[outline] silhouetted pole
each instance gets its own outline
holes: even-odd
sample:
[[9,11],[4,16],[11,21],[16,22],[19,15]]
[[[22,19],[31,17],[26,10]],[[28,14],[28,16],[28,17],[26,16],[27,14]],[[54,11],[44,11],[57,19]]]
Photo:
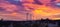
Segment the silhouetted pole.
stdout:
[[32,14],[28,13],[26,13],[26,19],[28,20],[32,20]]
[[32,20],[32,14],[29,15],[30,18],[28,19]]
[[26,18],[27,22],[28,20],[29,16],[28,18],[29,14],[30,13],[26,13]]

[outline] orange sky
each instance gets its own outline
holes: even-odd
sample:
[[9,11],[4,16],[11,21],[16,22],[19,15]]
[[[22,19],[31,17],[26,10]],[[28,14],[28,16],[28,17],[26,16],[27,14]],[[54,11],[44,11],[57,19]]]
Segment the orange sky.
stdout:
[[[1,2],[0,2],[0,7],[1,7],[6,10],[5,11],[2,11],[0,12],[0,15],[4,20],[27,20],[26,16],[27,16],[25,11],[21,11],[21,8],[22,10],[27,10],[28,13],[29,13],[29,15],[31,14],[32,16],[28,16],[28,20],[38,20],[42,18],[44,19],[49,18],[49,19],[55,20],[55,19],[60,19],[60,8],[55,8],[50,6],[46,6],[47,3],[50,3],[50,0],[48,1],[48,0],[38,0],[43,3],[43,5],[39,5],[34,3],[34,0],[23,0],[21,1],[23,7],[20,6],[19,5],[12,4],[9,2],[8,1],[0,0]],[[57,0],[57,1],[54,2],[60,2],[60,1]],[[23,9],[22,8],[23,8]],[[19,11],[18,10],[19,10]],[[10,13],[11,12],[11,13]],[[3,17],[2,16],[3,16]]]

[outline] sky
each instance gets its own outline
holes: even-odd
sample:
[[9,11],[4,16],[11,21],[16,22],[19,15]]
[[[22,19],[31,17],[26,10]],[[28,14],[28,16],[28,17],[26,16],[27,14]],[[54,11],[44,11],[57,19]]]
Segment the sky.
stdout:
[[40,20],[41,18],[44,19],[48,18],[48,19],[52,20],[56,20],[60,19],[60,8],[59,3],[60,5],[60,0],[48,0],[50,1],[46,0],[0,0],[0,19],[7,20],[17,21],[21,21],[34,20]]

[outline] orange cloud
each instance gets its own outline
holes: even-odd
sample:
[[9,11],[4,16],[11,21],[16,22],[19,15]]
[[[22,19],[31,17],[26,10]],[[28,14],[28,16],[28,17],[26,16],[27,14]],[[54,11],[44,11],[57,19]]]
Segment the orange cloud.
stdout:
[[[0,2],[0,7],[4,8],[5,9],[5,11],[11,12],[10,14],[6,14],[4,13],[4,14],[1,14],[1,17],[3,15],[3,16],[9,16],[7,18],[4,19],[12,19],[13,18],[13,19],[20,19],[21,20],[22,19],[22,20],[27,20],[27,18],[26,17],[27,15],[26,15],[26,12],[23,11],[22,13],[21,9],[23,10],[27,10],[27,11],[29,14],[32,14],[32,17],[30,15],[29,18],[33,18],[31,20],[38,20],[42,18],[45,19],[45,18],[54,19],[55,18],[55,19],[59,19],[57,17],[59,17],[60,18],[60,16],[57,15],[60,14],[60,8],[55,8],[50,6],[46,6],[46,4],[50,2],[50,0],[49,1],[48,0],[37,0],[43,3],[43,5],[34,4],[34,0],[23,0],[21,2],[22,3],[22,8],[21,8],[21,6],[18,5],[19,6],[12,4],[9,2],[8,1],[0,0],[1,2]],[[18,10],[20,10],[18,11]],[[23,8],[23,9],[22,8]],[[16,11],[17,11],[17,12]],[[56,17],[55,17],[56,16]]]

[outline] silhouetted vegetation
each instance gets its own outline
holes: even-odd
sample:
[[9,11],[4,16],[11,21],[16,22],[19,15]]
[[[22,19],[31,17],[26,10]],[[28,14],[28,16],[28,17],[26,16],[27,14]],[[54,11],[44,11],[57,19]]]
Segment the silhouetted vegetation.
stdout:
[[43,20],[44,19],[32,21],[3,21],[3,19],[1,19],[0,22],[0,27],[60,27],[60,22],[59,21],[55,21],[47,19]]

